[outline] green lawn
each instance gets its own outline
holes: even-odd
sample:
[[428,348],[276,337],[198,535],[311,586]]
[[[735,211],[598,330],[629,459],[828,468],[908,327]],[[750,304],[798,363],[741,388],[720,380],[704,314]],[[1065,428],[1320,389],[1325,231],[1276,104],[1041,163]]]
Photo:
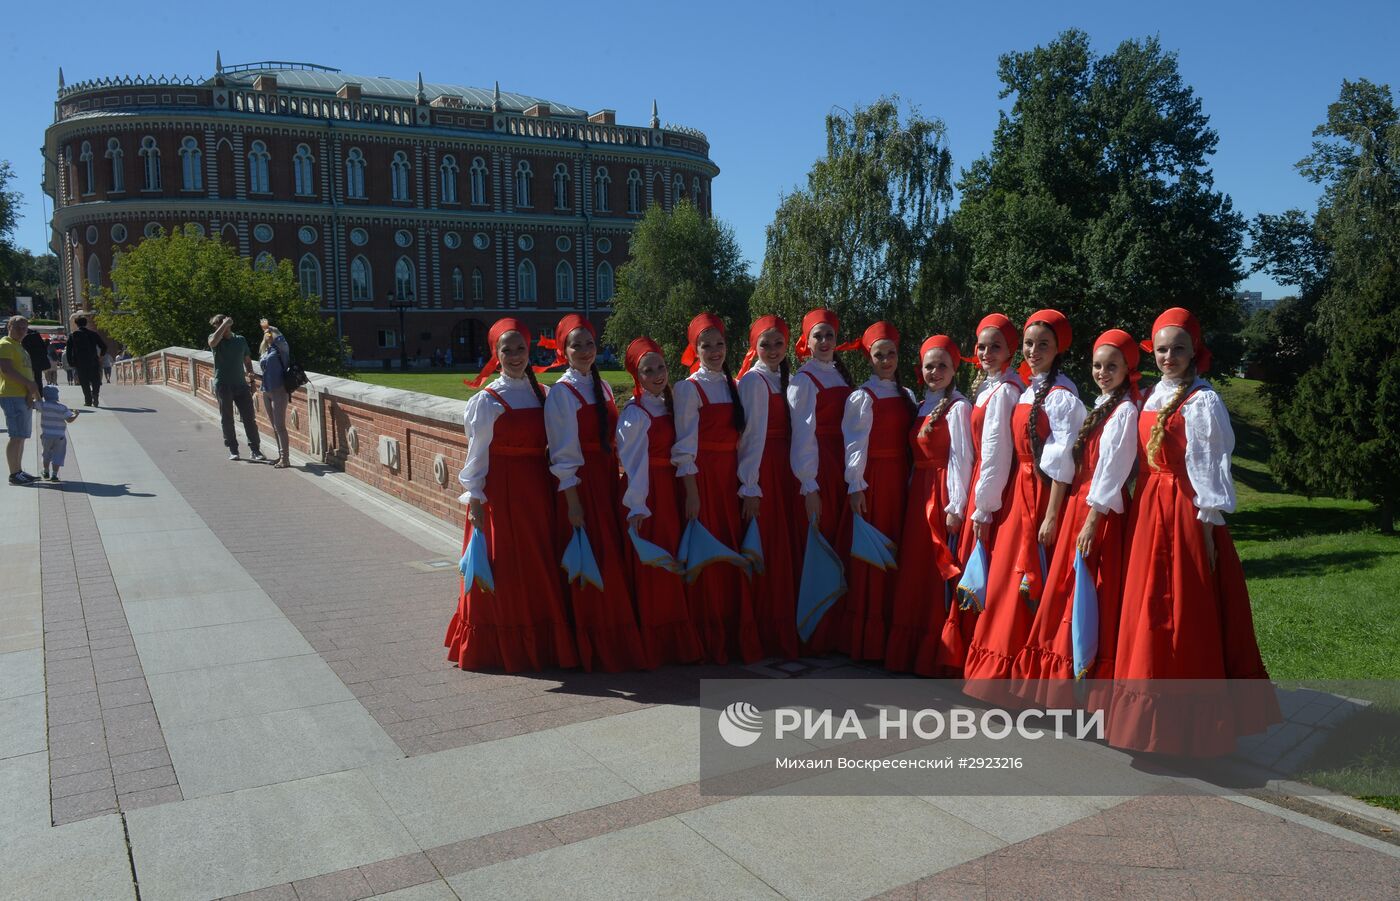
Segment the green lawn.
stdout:
[[[408,390],[439,396],[465,400],[476,392],[464,384],[463,380],[475,379],[475,371],[431,369],[422,371],[403,372],[391,371],[357,371],[351,377],[367,383]],[[600,373],[612,386],[617,396],[630,395],[633,385],[631,378],[624,370],[605,370]],[[552,384],[560,377],[562,370],[538,375],[540,383]]]
[[[1371,504],[1332,498],[1308,498],[1286,492],[1271,476],[1268,466],[1267,412],[1257,394],[1258,382],[1236,379],[1220,389],[1232,415],[1236,436],[1234,468],[1239,504],[1228,523],[1246,570],[1260,648],[1271,676],[1281,680],[1400,680],[1400,537],[1380,534]],[[1400,811],[1400,797],[1391,793],[1400,776],[1400,693],[1373,684],[1356,686],[1350,695],[1371,697],[1376,708],[1347,721],[1313,760],[1308,780]],[[1384,731],[1390,738],[1374,738]]]

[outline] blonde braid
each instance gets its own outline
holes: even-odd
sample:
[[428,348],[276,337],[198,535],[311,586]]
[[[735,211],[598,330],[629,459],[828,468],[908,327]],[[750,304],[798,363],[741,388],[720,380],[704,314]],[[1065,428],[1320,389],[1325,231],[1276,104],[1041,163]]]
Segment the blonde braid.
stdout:
[[927,417],[921,431],[921,437],[926,438],[932,434],[936,425],[943,417],[953,401],[952,395],[953,387],[951,381],[945,388],[943,397]]
[[971,384],[969,396],[974,402],[978,396],[981,387],[988,377],[986,371],[978,367],[976,376]]
[[1161,446],[1165,436],[1167,420],[1180,408],[1195,380],[1195,370],[1193,366],[1167,403],[1158,412],[1157,418],[1153,426],[1146,450],[1149,465],[1155,471],[1160,470],[1159,458]]

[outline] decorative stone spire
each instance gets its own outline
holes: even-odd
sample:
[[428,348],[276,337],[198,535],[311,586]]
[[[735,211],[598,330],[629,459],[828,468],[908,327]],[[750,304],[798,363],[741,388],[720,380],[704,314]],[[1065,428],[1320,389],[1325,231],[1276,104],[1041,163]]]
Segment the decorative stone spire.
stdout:
[[652,112],[650,126],[651,128],[656,129],[660,127],[660,122],[658,114],[657,100],[653,99]]
[[58,69],[58,87],[61,92],[65,86],[65,81],[63,71],[60,65]]
[[421,105],[426,103],[424,83],[421,71],[418,72],[417,83],[416,100],[417,104]]
[[502,108],[499,85],[499,81],[497,79],[494,84],[494,89],[492,107],[492,112],[500,112]]
[[216,63],[215,70],[216,74],[222,74],[222,68],[221,55],[220,51],[216,50]]

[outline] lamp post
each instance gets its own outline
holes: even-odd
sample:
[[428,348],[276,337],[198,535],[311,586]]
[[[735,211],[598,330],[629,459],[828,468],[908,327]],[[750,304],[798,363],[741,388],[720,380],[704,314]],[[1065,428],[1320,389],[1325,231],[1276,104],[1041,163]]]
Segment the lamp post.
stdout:
[[399,320],[399,328],[398,332],[399,338],[401,369],[406,370],[408,366],[408,356],[406,342],[405,319],[407,310],[413,306],[414,296],[410,293],[400,297],[395,293],[391,292],[388,297],[389,304],[397,309]]

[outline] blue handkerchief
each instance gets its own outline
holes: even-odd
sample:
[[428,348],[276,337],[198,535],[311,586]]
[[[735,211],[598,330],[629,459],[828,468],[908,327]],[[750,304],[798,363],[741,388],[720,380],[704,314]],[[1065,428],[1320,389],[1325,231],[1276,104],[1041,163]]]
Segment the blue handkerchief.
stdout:
[[641,537],[637,529],[633,526],[629,531],[629,536],[640,561],[645,565],[655,566],[677,574],[682,572],[682,566],[672,554],[660,546]]
[[985,607],[987,592],[987,572],[988,566],[987,553],[978,540],[974,545],[957,587],[957,592],[960,609],[965,610],[971,609],[980,613]]
[[571,584],[577,582],[581,588],[586,584],[591,584],[603,591],[603,583],[601,573],[584,529],[576,528],[572,539],[566,547],[561,564],[566,573],[567,581]]
[[859,515],[854,515],[852,525],[852,539],[851,556],[882,570],[896,569],[896,563],[893,553],[895,546],[894,542],[869,523],[865,518]]
[[809,640],[822,617],[847,589],[843,566],[839,557],[831,546],[823,537],[814,524],[810,524],[796,608],[797,630],[803,641]]
[[740,548],[741,555],[747,559],[751,575],[763,575],[765,565],[757,516],[750,521]]
[[1075,680],[1082,679],[1093,665],[1098,651],[1099,627],[1099,609],[1095,577],[1080,552],[1076,551],[1074,569],[1074,587],[1071,620],[1071,640]]
[[467,585],[480,588],[494,594],[494,578],[490,565],[484,535],[481,530],[473,528],[471,537],[459,563],[459,568]]
[[680,544],[682,548],[677,558],[683,561],[685,578],[688,583],[693,583],[704,568],[710,564],[720,562],[729,563],[747,570],[747,559],[721,543],[699,520],[695,519],[690,521],[682,535]]

